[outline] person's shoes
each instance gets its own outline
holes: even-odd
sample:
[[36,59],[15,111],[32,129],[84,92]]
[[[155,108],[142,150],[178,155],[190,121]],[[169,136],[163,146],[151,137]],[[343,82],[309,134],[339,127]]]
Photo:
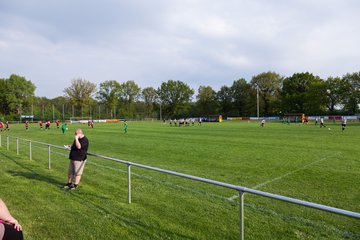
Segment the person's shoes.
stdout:
[[65,184],[63,188],[66,189],[70,189],[72,186],[72,184],[70,183],[66,183],[68,184]]
[[75,185],[71,185],[69,188],[69,190],[74,190],[78,188],[78,185],[74,184]]

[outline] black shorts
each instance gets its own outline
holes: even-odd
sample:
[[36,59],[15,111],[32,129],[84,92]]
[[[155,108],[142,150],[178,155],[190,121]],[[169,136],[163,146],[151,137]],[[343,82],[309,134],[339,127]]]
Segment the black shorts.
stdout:
[[346,124],[342,124],[342,127],[346,127]]
[[14,230],[14,226],[9,224],[3,224],[5,228],[5,232],[3,238],[3,240],[23,240],[23,235],[22,231],[17,231],[15,228]]

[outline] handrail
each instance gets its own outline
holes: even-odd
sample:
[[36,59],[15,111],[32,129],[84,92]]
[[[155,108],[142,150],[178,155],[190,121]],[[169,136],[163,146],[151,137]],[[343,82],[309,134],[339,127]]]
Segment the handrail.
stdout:
[[315,203],[310,202],[297,199],[276,194],[274,194],[262,191],[231,184],[209,179],[204,178],[191,175],[163,169],[146,165],[131,162],[101,155],[89,153],[89,155],[118,162],[121,163],[155,171],[186,178],[194,180],[208,183],[240,191],[247,193],[249,193],[279,200],[295,204],[313,208],[343,215],[360,219],[360,213],[350,211],[337,208]]
[[[227,183],[205,178],[195,176],[178,172],[150,166],[119,159],[111,157],[101,155],[93,153],[88,153],[88,155],[100,158],[117,162],[128,166],[128,192],[129,196],[128,202],[131,203],[131,181],[130,177],[131,173],[130,167],[133,166],[154,171],[172,175],[193,180],[207,183],[231,189],[239,191],[240,201],[240,230],[241,232],[240,239],[244,239],[243,232],[243,209],[244,193],[249,193],[282,201],[303,206],[338,214],[353,218],[360,219],[360,213],[342,209],[320,204],[293,198],[271,193],[258,190],[237,185]],[[63,147],[59,146],[38,141],[31,140],[27,139],[16,138],[17,148],[18,152],[18,140],[20,139],[29,142],[31,147],[31,143],[35,143],[44,145],[48,146],[49,156],[49,169],[50,167],[50,147],[66,150],[70,150]],[[8,138],[11,136],[7,136],[7,148],[8,150],[9,142]],[[30,150],[30,157],[31,155],[31,148]]]

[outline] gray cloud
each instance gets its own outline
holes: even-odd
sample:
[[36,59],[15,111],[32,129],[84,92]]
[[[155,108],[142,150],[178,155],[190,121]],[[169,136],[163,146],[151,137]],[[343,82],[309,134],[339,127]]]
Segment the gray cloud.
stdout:
[[210,85],[217,89],[241,77],[248,79],[261,72],[271,70],[287,75],[300,71],[309,71],[324,78],[360,70],[358,66],[360,51],[357,45],[360,39],[360,18],[357,13],[360,3],[351,0],[287,1],[244,0],[212,1],[199,0],[167,1],[110,1],[60,1],[54,2],[42,0],[33,1],[3,0],[0,4],[0,77],[7,77],[12,73],[23,75],[34,82],[37,87],[37,95],[51,97],[61,95],[64,88],[69,86],[71,79],[79,77],[98,83],[112,78],[121,82],[132,79],[142,87],[150,86],[157,87],[164,81],[171,79],[180,79],[196,89],[201,85]]

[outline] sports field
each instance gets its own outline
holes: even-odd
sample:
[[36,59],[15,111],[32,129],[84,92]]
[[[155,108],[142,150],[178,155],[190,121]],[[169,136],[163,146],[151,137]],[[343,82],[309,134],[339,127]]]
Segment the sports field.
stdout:
[[[324,129],[312,124],[301,126],[293,124],[269,123],[262,129],[257,122],[239,122],[205,123],[201,126],[179,127],[170,127],[159,122],[129,122],[128,134],[123,134],[123,124],[95,124],[94,129],[78,124],[68,124],[69,131],[64,135],[52,125],[49,131],[40,130],[37,124],[31,124],[28,132],[23,125],[11,125],[10,136],[35,140],[61,146],[72,143],[74,128],[82,127],[90,142],[90,152],[211,179],[252,188],[353,211],[360,212],[360,125],[352,124],[342,133],[340,124],[329,125]],[[127,204],[127,166],[99,158],[89,157],[80,187],[72,192],[59,188],[67,181],[68,151],[53,148],[51,156],[52,168],[48,171],[47,146],[33,144],[33,160],[29,160],[29,143],[20,140],[19,155],[16,155],[16,138],[10,138],[10,150],[6,149],[6,133],[2,132],[0,151],[0,181],[2,185],[0,197],[5,200],[12,213],[22,223],[26,239],[239,239],[239,202],[236,191],[134,167],[132,169],[132,204]],[[245,239],[360,239],[360,220],[337,215],[257,196],[245,194]]]

